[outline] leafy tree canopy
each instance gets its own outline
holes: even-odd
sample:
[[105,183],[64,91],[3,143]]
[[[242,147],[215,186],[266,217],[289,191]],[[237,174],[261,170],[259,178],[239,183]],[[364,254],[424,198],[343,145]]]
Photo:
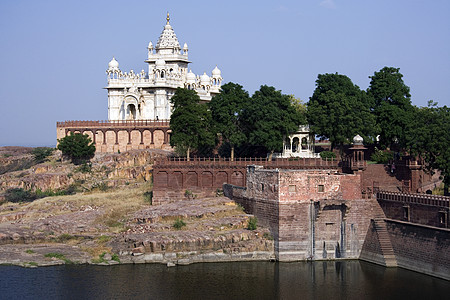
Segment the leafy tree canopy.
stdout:
[[83,163],[90,159],[94,157],[96,148],[88,135],[79,133],[71,134],[63,138],[58,140],[58,144],[57,149],[62,151],[63,156],[69,157],[74,164],[78,164]]
[[306,123],[306,119],[303,114],[292,105],[290,96],[282,94],[281,91],[277,91],[274,87],[263,85],[260,90],[255,92],[246,106],[244,114],[247,125],[246,128],[250,143],[256,146],[264,146],[270,153],[270,158],[274,151],[279,151],[282,149],[283,137],[297,130],[299,125]]
[[437,107],[437,103],[430,101],[428,107],[418,108],[415,111],[414,117],[415,122],[409,129],[407,136],[407,143],[410,150],[413,155],[418,155],[424,159],[429,169],[439,169],[444,179],[445,189],[448,195],[448,187],[450,183],[450,108],[446,106],[441,107]]
[[209,104],[212,116],[213,124],[215,131],[221,134],[223,141],[229,143],[231,148],[231,159],[234,159],[234,146],[240,146],[247,138],[243,130],[245,121],[243,119],[243,112],[245,105],[249,102],[250,98],[248,92],[244,90],[241,85],[233,83],[227,83],[221,87],[221,93],[214,96]]
[[368,93],[371,98],[373,112],[376,116],[376,120],[380,135],[380,145],[387,147],[397,145],[401,148],[406,146],[405,134],[410,127],[413,121],[413,107],[411,103],[410,88],[404,84],[402,77],[404,76],[399,72],[400,68],[385,67],[378,72],[375,72],[371,79]]
[[319,74],[316,83],[316,88],[312,96],[307,104],[307,117],[312,131],[322,138],[329,138],[333,149],[336,145],[340,145],[351,142],[354,136],[359,134],[363,137],[365,141],[371,141],[374,134],[375,124],[375,118],[370,112],[370,101],[366,94],[346,76],[337,74]]
[[173,107],[170,123],[170,127],[172,131],[170,143],[172,147],[176,147],[180,151],[184,153],[189,157],[191,150],[198,150],[203,147],[213,147],[215,139],[213,132],[211,129],[211,114],[206,105],[200,103],[200,98],[194,90],[189,90],[178,87],[175,93],[171,100]]

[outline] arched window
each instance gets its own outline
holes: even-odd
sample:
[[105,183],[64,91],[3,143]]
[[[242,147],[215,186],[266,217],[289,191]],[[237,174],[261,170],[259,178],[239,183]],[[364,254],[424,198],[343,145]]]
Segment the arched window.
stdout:
[[285,140],[285,149],[287,150],[291,150],[291,146],[290,139],[288,136]]
[[134,104],[129,104],[127,107],[127,114],[128,112],[127,119],[130,120],[135,120],[136,118],[136,108]]
[[303,137],[301,142],[301,146],[302,150],[306,150],[307,149],[308,141],[306,137]]
[[300,138],[296,137],[293,139],[292,146],[292,152],[297,152],[299,148],[298,145],[299,147],[299,139]]

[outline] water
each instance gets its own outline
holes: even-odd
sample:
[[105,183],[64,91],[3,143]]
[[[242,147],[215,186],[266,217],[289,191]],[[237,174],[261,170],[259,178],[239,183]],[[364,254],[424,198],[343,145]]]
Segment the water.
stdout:
[[0,266],[0,299],[7,299],[447,299],[450,292],[450,282],[398,268],[390,269],[367,263],[356,261],[342,261],[344,262],[286,263],[261,262],[219,263],[196,264],[168,268],[164,265],[154,264],[138,265],[95,266],[83,265],[47,267],[29,269],[13,266]]

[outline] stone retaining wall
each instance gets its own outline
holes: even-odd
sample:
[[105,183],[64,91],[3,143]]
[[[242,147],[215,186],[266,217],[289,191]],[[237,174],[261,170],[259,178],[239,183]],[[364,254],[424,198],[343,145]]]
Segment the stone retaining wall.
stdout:
[[450,280],[450,229],[439,228],[388,219],[386,221],[388,231],[397,261],[399,267],[439,277]]

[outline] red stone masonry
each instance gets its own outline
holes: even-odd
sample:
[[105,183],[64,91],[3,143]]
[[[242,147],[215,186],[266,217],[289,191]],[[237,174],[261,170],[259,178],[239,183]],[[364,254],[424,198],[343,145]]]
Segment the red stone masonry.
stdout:
[[277,159],[269,162],[266,158],[239,158],[234,160],[219,158],[195,158],[188,160],[185,157],[181,158],[175,158],[163,158],[156,161],[153,167],[154,185],[153,200],[155,204],[171,201],[181,200],[185,198],[184,195],[187,190],[199,196],[207,196],[214,195],[218,189],[222,189],[224,182],[238,186],[245,187],[247,178],[247,166],[252,165],[258,165],[270,169],[326,169],[335,170],[339,169],[338,161],[334,160],[310,159]]

